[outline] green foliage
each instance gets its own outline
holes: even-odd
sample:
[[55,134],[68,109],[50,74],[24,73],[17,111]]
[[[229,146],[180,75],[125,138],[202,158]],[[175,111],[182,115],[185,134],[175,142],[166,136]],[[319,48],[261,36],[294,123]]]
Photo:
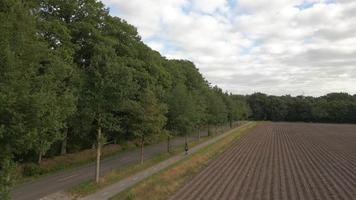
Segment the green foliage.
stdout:
[[207,114],[208,124],[213,125],[219,125],[224,123],[228,121],[228,114],[227,107],[223,100],[223,95],[222,91],[219,88],[215,87],[210,91],[208,91],[207,98]]
[[255,93],[248,97],[247,101],[250,106],[252,113],[252,118],[260,120],[267,120],[267,95],[260,93]]
[[167,128],[174,133],[180,133],[185,135],[193,131],[195,126],[197,122],[196,113],[194,103],[191,94],[188,93],[187,89],[184,85],[180,83],[173,88],[167,99],[167,102],[169,109],[167,116],[168,118]]
[[117,143],[121,140],[133,140],[140,136],[146,139],[169,132],[175,134],[188,134],[208,124],[216,125],[235,120],[246,118],[249,114],[245,101],[224,93],[217,87],[211,87],[191,61],[182,60],[168,60],[142,42],[136,28],[119,18],[110,16],[107,10],[99,0],[31,0],[27,1],[15,0],[1,0],[0,5],[0,128],[0,176],[1,194],[6,194],[14,179],[12,171],[16,163],[32,163],[25,166],[24,173],[31,176],[45,173],[33,162],[41,162],[42,157],[59,156],[61,143],[66,144],[67,152],[74,152],[90,148],[96,143],[95,130],[102,129],[105,141]]
[[7,200],[5,199],[10,199],[10,195],[9,192],[12,185],[14,181],[13,178],[15,175],[15,166],[12,160],[8,158],[0,157],[0,199]]
[[38,165],[34,163],[28,163],[23,166],[23,175],[26,176],[37,176],[43,174],[45,171],[41,169],[42,168]]
[[139,96],[138,101],[134,102],[129,112],[131,115],[129,126],[130,133],[140,138],[143,137],[147,138],[155,134],[160,134],[165,124],[166,120],[165,114],[167,109],[165,105],[160,103],[157,99],[152,91],[146,88]]
[[67,152],[75,152],[90,148],[96,143],[96,131],[100,128],[104,134],[103,140],[112,143],[135,140],[141,138],[148,142],[151,138],[169,133],[169,135],[185,135],[205,126],[215,126],[251,117],[258,120],[293,121],[306,121],[356,123],[356,95],[352,96],[344,93],[333,93],[319,98],[282,96],[278,97],[258,93],[248,96],[234,95],[225,93],[219,88],[208,83],[192,62],[185,60],[168,60],[142,42],[136,28],[119,18],[110,16],[108,11],[99,0],[31,0],[27,1],[17,0],[1,0],[0,5],[0,172],[0,199],[8,199],[8,191],[15,179],[14,174],[16,163],[27,163],[24,173],[31,176],[47,172],[33,163],[41,161],[42,157],[49,158],[60,154],[60,143],[66,144]]
[[[12,1],[6,0],[1,2],[0,18],[2,22],[0,28],[0,36],[1,40],[0,47],[0,103],[0,122],[2,131],[0,143],[1,157],[6,157],[11,158],[32,151],[40,155],[39,158],[50,148],[50,146],[60,138],[59,130],[64,126],[63,122],[70,114],[74,112],[74,100],[73,91],[62,86],[66,79],[70,78],[71,71],[72,66],[66,64],[56,51],[48,47],[46,43],[38,32],[36,18],[28,5],[22,1],[14,0]],[[3,173],[9,170],[2,170]]]
[[273,96],[269,96],[260,93],[256,93],[247,97],[248,98],[248,102],[252,110],[252,117],[257,120],[287,121],[323,122],[336,123],[356,123],[355,107],[356,103],[354,96],[344,93],[332,93],[319,97],[312,97],[296,96],[298,97],[284,96],[279,97]]

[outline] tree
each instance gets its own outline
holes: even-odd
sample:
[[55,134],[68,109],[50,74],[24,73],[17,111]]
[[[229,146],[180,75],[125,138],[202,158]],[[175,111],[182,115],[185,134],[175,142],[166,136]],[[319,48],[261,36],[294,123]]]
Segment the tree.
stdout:
[[[242,109],[240,102],[236,101],[233,97],[233,96],[226,93],[225,93],[223,97],[227,110],[227,119],[229,123],[230,128],[232,128],[233,124],[233,122],[238,120],[240,117],[240,109]],[[241,117],[242,119],[242,116]]]
[[267,114],[267,119],[274,121],[283,121],[285,118],[288,112],[286,103],[285,103],[283,98],[281,98],[274,96],[269,96],[267,102],[266,106],[268,107],[266,108]]
[[165,114],[167,109],[165,104],[160,103],[157,99],[155,95],[150,89],[146,88],[139,95],[137,100],[133,101],[127,101],[124,106],[123,110],[126,114],[125,122],[127,126],[126,128],[135,138],[139,140],[141,150],[140,157],[140,163],[143,163],[143,157],[144,143],[152,137],[160,134],[164,131],[163,128],[166,122]]
[[248,103],[252,111],[252,118],[256,120],[267,120],[267,113],[266,109],[268,108],[267,103],[267,95],[260,93],[256,93],[249,96],[248,101]]
[[[94,4],[96,11],[91,11],[99,14],[97,23],[85,24],[79,34],[84,38],[84,43],[80,44],[81,48],[77,53],[78,63],[82,70],[84,83],[80,97],[81,106],[80,111],[85,118],[90,119],[89,123],[96,132],[97,146],[97,156],[96,181],[99,181],[101,150],[102,143],[105,137],[105,131],[120,131],[121,127],[120,122],[120,117],[115,114],[122,109],[122,102],[127,99],[127,87],[132,81],[132,71],[124,65],[124,61],[117,58],[116,46],[117,42],[110,37],[113,28],[113,24],[107,22],[108,14],[101,4]],[[100,27],[97,27],[97,24],[104,24]]]
[[17,163],[34,162],[40,163],[43,157],[49,157],[90,148],[97,148],[96,182],[99,180],[101,149],[105,141],[117,143],[140,140],[142,162],[145,143],[158,134],[167,134],[167,149],[169,150],[171,136],[184,135],[186,140],[188,135],[207,125],[217,127],[227,122],[231,124],[235,121],[251,117],[256,120],[356,123],[356,96],[345,93],[332,93],[321,97],[291,96],[278,97],[257,93],[250,95],[234,95],[225,93],[216,86],[212,87],[205,79],[193,63],[187,60],[168,60],[142,42],[136,28],[120,18],[110,16],[108,11],[99,0],[30,0],[26,1],[14,0],[1,0],[0,5],[0,127],[0,199],[8,198],[8,191],[14,179],[13,173]]
[[236,105],[237,109],[237,120],[245,120],[249,118],[251,114],[251,109],[247,102],[246,97],[247,96],[239,95],[232,95],[231,97]]
[[209,102],[207,106],[207,110],[208,128],[208,134],[210,134],[210,125],[214,125],[216,130],[217,126],[222,124],[227,121],[227,109],[225,104],[222,98],[222,93],[220,89],[215,86],[211,91],[208,91],[207,96],[207,102]]
[[37,21],[29,4],[16,0],[11,1],[5,0],[0,3],[0,17],[2,22],[0,28],[0,36],[2,39],[0,45],[1,70],[0,75],[0,122],[1,126],[0,143],[1,156],[0,157],[1,173],[4,177],[4,182],[5,189],[10,183],[8,176],[4,173],[10,172],[13,165],[14,155],[18,156],[31,150],[35,150],[38,155],[38,162],[41,163],[42,157],[51,146],[55,142],[60,138],[60,130],[64,125],[64,121],[70,114],[74,112],[74,103],[75,99],[72,90],[63,87],[63,83],[66,79],[70,79],[70,75],[72,70],[71,66],[62,61],[61,55],[49,47],[37,30]]
[[167,123],[167,129],[175,135],[184,135],[186,138],[189,133],[193,131],[195,126],[197,122],[196,118],[196,114],[193,100],[191,96],[188,92],[186,87],[182,83],[178,83],[172,90],[166,101],[169,109],[167,115],[168,120]]
[[260,119],[278,121],[292,121],[315,122],[344,123],[351,123],[355,122],[354,107],[355,103],[354,96],[344,93],[331,93],[324,96],[318,97],[299,96],[293,97],[289,95],[280,97],[274,96],[270,96],[260,93],[247,96],[248,102],[251,108],[255,119]]

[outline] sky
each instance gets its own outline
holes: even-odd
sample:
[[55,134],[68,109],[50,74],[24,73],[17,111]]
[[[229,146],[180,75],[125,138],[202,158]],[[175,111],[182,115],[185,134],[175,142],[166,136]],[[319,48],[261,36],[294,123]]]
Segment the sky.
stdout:
[[211,84],[219,86],[225,91],[237,94],[250,94],[256,92],[261,92],[273,95],[302,95],[319,96],[332,92],[346,92],[356,94],[356,0],[350,0],[103,0],[104,4],[110,9],[110,14],[124,19],[129,23],[137,27],[139,33],[145,43],[153,49],[158,51],[165,57],[175,59],[187,59],[193,61],[198,69]]

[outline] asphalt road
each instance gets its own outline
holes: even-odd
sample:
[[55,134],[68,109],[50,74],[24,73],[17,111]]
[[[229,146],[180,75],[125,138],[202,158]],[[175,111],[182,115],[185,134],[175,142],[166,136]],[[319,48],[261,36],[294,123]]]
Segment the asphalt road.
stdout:
[[[166,168],[186,158],[187,158],[184,152],[182,152],[179,154],[171,157],[152,166],[133,175],[129,177],[123,179],[118,182],[111,185],[83,198],[78,199],[80,200],[106,200],[131,187],[148,177],[153,175]],[[208,140],[201,143],[189,149],[189,154],[193,154],[198,151],[207,146],[233,133],[239,129],[235,128]],[[249,124],[245,124],[246,127]]]
[[[43,177],[36,180],[19,185],[14,188],[11,193],[12,199],[17,200],[29,200],[40,199],[40,198],[56,192],[65,190],[82,182],[94,178],[95,174],[95,162],[67,171],[60,172]],[[112,157],[108,158],[102,160],[101,169],[101,173],[102,175],[114,169],[127,166],[131,164],[138,163],[139,159],[140,149],[136,149],[130,151],[124,152]],[[144,155],[144,159],[148,159],[162,152],[166,151],[167,146],[166,142],[161,142],[161,143],[145,147]],[[171,140],[172,147],[175,147],[184,144],[184,137],[178,137]],[[189,138],[190,141],[198,139],[194,136]],[[207,131],[201,133],[202,137],[207,135]]]

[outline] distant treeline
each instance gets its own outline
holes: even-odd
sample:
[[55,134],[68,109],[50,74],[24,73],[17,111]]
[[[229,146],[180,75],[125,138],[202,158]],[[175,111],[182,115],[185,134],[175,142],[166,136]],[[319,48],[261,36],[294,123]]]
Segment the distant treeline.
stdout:
[[12,182],[15,164],[25,162],[41,162],[42,158],[81,150],[102,144],[106,141],[118,142],[132,140],[144,141],[155,135],[161,134],[166,136],[183,135],[195,132],[201,127],[216,126],[248,117],[249,109],[244,99],[224,92],[219,88],[208,83],[191,61],[182,60],[168,60],[142,42],[136,28],[119,18],[110,16],[108,11],[101,2],[94,0],[0,0],[0,158],[0,199],[4,199]]
[[257,120],[287,121],[316,122],[339,123],[356,123],[356,95],[352,95],[345,93],[332,93],[319,97],[311,97],[299,96],[295,97],[289,96],[270,96],[260,93],[256,93],[245,97],[252,111],[251,118]]

